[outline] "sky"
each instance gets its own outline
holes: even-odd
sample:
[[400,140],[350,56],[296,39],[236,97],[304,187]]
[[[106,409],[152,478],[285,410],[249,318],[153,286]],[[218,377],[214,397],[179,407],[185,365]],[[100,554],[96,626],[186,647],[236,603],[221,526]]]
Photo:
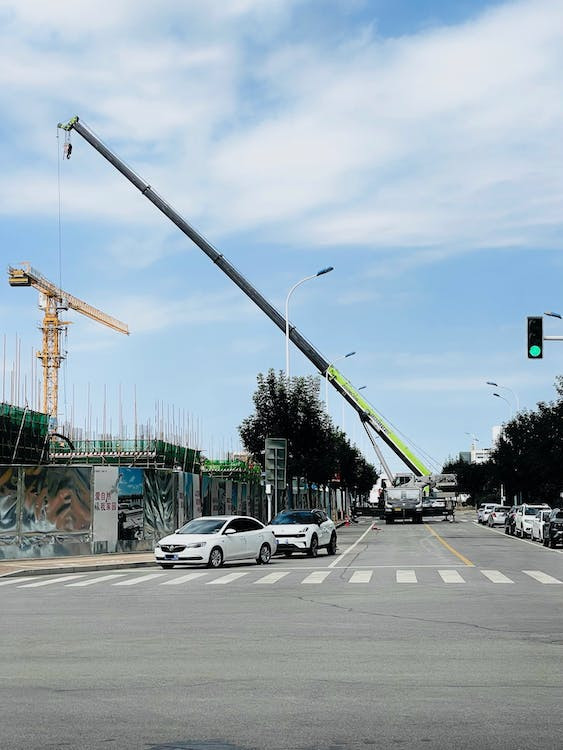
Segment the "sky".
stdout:
[[[104,5],[78,0],[64,7],[49,0],[0,0],[0,252],[4,267],[27,262],[72,295],[129,324],[128,338],[69,310],[59,388],[59,420],[87,430],[134,436],[134,423],[159,423],[216,459],[240,447],[237,426],[251,413],[257,373],[285,369],[284,334],[187,238],[75,132],[71,159],[63,158],[64,133],[55,126],[76,115],[190,222],[283,314],[287,293],[296,282],[329,265],[335,270],[303,284],[291,295],[289,319],[328,361],[334,363],[385,419],[415,446],[415,453],[438,469],[461,450],[490,446],[492,429],[521,409],[555,398],[554,381],[563,369],[563,342],[546,342],[543,360],[526,358],[526,316],[563,310],[563,6],[559,1],[397,0],[115,0]],[[6,276],[0,287],[0,331],[3,361],[2,398],[7,401],[36,404],[41,313],[36,290],[10,288]],[[354,412],[331,390],[327,410],[369,459],[380,466]],[[314,367],[291,346],[291,375],[316,375]],[[545,318],[545,334],[563,336],[563,320]],[[392,470],[404,470],[401,461],[383,447]]]

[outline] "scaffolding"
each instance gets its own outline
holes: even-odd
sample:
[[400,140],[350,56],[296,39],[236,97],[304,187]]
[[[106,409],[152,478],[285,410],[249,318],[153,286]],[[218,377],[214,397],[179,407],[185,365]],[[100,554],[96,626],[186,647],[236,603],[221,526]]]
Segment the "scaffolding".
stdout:
[[131,467],[160,468],[173,468],[192,473],[199,473],[201,466],[201,451],[160,440],[142,439],[125,439],[79,440],[68,444],[53,437],[50,442],[49,459],[52,464],[73,464],[114,465]]
[[47,414],[34,411],[26,407],[22,408],[5,403],[0,403],[0,463],[7,464],[40,463],[47,458],[46,448],[49,426],[49,418]]

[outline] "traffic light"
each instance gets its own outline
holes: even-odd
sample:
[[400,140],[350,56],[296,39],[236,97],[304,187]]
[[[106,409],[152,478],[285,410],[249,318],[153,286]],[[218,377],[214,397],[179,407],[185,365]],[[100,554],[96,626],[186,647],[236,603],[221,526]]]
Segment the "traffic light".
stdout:
[[527,356],[531,359],[539,359],[543,357],[543,317],[539,316],[527,317]]
[[267,438],[265,442],[265,482],[280,490],[285,489],[286,485],[287,439],[283,438]]

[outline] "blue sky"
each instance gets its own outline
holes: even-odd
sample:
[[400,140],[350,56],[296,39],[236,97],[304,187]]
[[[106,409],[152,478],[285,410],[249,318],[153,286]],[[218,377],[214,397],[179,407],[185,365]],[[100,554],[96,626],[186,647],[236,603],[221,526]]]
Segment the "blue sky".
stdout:
[[[493,427],[509,417],[515,392],[523,408],[554,397],[553,383],[563,364],[563,343],[548,343],[542,362],[525,358],[525,316],[563,308],[562,204],[563,6],[558,2],[408,2],[404,0],[209,0],[199,2],[116,0],[105,7],[79,0],[64,8],[52,2],[0,0],[0,155],[1,256],[5,266],[27,261],[69,292],[130,324],[128,339],[69,311],[68,357],[61,371],[59,418],[88,426],[88,387],[92,430],[102,430],[105,392],[106,429],[133,431],[135,390],[138,422],[154,422],[157,411],[215,458],[238,447],[237,426],[251,411],[257,372],[285,368],[284,336],[215,266],[75,133],[71,160],[60,160],[56,124],[76,114],[190,221],[282,312],[287,292],[296,281],[329,264],[336,270],[299,288],[291,299],[290,320],[330,362],[355,349],[339,367],[382,415],[440,465],[449,456],[469,447],[472,432],[487,447]],[[20,392],[32,378],[32,350],[40,345],[36,291],[10,288],[6,282],[0,286],[1,335],[6,337],[6,375],[2,386],[8,398],[17,337],[21,351]],[[371,450],[353,413],[333,391],[328,400],[332,416],[371,458]],[[313,374],[312,366],[293,348],[292,374]],[[546,334],[563,334],[562,322],[547,318]],[[506,401],[494,397],[485,380],[498,381]],[[393,469],[403,467],[389,454]]]

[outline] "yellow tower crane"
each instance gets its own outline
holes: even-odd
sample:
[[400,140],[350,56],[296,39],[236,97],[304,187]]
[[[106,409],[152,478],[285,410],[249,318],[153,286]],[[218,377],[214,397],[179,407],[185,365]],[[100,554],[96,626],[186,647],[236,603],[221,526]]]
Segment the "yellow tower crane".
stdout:
[[36,354],[42,363],[43,373],[43,394],[42,411],[56,420],[58,411],[58,371],[65,354],[61,352],[60,339],[61,333],[70,323],[59,318],[59,313],[64,310],[72,309],[119,332],[129,335],[128,326],[85,302],[64,291],[44,277],[43,275],[26,263],[20,268],[9,266],[8,271],[10,285],[15,287],[32,286],[40,292],[39,306],[44,310],[43,323],[41,327],[42,335],[42,350]]

